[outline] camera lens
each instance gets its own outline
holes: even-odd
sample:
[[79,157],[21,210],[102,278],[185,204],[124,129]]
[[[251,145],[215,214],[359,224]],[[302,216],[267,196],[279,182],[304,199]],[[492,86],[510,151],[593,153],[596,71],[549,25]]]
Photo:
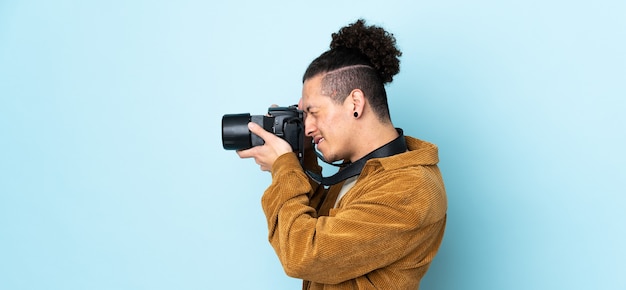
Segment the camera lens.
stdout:
[[232,150],[247,149],[252,147],[251,140],[251,134],[248,128],[248,124],[251,119],[251,115],[247,112],[242,114],[228,114],[223,116],[222,121],[222,136],[223,148],[227,150]]

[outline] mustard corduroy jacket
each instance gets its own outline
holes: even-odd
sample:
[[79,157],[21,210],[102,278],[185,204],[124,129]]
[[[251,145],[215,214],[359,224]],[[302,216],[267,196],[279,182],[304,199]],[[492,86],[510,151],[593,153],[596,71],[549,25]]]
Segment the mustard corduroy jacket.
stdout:
[[443,181],[438,166],[438,153],[436,145],[406,136],[408,152],[389,157],[369,160],[360,174],[356,183],[342,198],[336,208],[331,208],[335,201],[327,199],[342,185],[336,185],[327,190],[309,180],[294,153],[281,155],[275,162],[272,169],[272,183],[262,196],[262,206],[267,218],[270,242],[278,256],[287,275],[304,280],[303,289],[418,289],[420,280],[424,276],[442,241],[446,222],[447,200]]

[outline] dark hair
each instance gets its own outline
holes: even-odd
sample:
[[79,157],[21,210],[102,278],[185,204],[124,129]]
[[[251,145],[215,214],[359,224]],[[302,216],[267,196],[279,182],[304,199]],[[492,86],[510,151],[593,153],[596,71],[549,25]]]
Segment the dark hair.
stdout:
[[322,94],[330,96],[336,103],[342,103],[353,89],[361,89],[370,103],[374,111],[382,121],[390,120],[386,93],[384,85],[393,81],[393,76],[399,72],[399,58],[402,54],[396,47],[395,37],[379,26],[365,26],[365,20],[359,19],[354,23],[340,29],[337,33],[333,33],[330,49],[319,56],[309,65],[303,77],[303,82],[320,74],[325,74],[322,81]]

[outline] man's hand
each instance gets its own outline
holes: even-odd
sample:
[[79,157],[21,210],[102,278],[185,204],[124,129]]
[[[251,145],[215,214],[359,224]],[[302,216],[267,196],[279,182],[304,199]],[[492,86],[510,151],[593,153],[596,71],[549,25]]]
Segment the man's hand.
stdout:
[[260,146],[256,146],[246,150],[238,150],[237,153],[240,158],[254,158],[256,163],[260,166],[262,171],[271,171],[273,164],[278,157],[284,154],[292,151],[291,145],[281,138],[265,130],[256,123],[250,122],[248,125],[249,130],[264,140],[265,144]]

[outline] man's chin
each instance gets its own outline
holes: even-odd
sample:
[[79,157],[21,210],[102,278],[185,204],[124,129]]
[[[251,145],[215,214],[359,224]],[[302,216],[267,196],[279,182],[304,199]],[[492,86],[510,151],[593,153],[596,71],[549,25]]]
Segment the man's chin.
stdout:
[[339,161],[343,161],[335,156],[330,156],[324,155],[322,152],[322,156],[324,156],[324,160],[329,163],[334,163]]
[[316,145],[316,149],[318,153],[320,153],[323,158],[324,161],[327,162],[333,162],[329,160],[327,155],[325,153],[323,149],[321,149],[317,146]]

